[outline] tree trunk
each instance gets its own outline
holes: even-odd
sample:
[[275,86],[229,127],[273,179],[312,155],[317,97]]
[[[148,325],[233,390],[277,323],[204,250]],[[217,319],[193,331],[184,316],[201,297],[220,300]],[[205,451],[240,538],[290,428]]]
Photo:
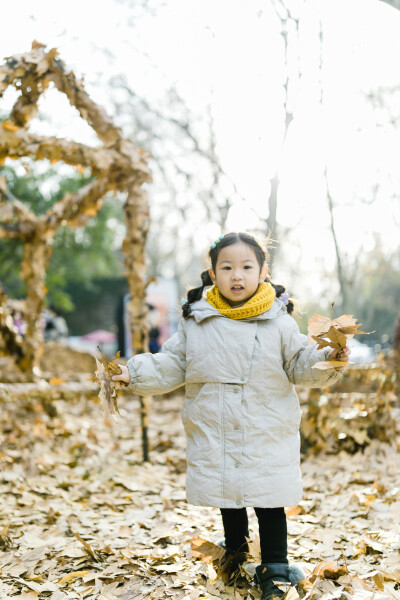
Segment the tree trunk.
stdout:
[[[145,191],[139,187],[134,187],[128,196],[125,206],[126,235],[122,249],[125,256],[126,273],[130,297],[128,309],[133,355],[148,351],[148,340],[149,326],[146,319],[147,314],[146,301],[146,285],[145,281],[146,271],[145,248],[150,221],[149,210]],[[140,397],[141,409],[143,460],[149,461],[148,432],[148,418],[151,401],[151,397]]]
[[13,356],[17,365],[19,366],[24,357],[23,346],[23,341],[14,326],[12,316],[7,307],[7,297],[0,284],[0,338],[3,340],[5,353]]
[[46,271],[52,251],[51,244],[53,237],[48,231],[45,236],[39,229],[36,233],[32,241],[25,244],[24,254],[21,269],[21,278],[26,282],[27,294],[25,302],[25,313],[24,315],[27,327],[23,345],[24,357],[21,363],[22,369],[28,373],[32,373],[33,377],[39,376],[40,372],[39,364],[43,348],[42,314],[44,306],[44,301],[47,291],[45,283]]
[[[267,233],[272,242],[276,240],[277,232],[277,199],[279,184],[279,178],[277,174],[270,180],[271,187],[268,202],[269,213],[267,220],[267,226],[268,230]],[[272,270],[275,254],[275,248],[272,244],[269,250],[270,257],[269,258],[269,265]]]
[[400,0],[380,0],[380,1],[385,3],[391,6],[396,9],[400,10]]
[[337,265],[337,271],[340,288],[342,299],[342,310],[346,310],[347,305],[348,301],[348,286],[344,271],[340,250],[337,238],[336,231],[334,216],[334,210],[333,201],[332,197],[330,193],[328,181],[327,169],[325,169],[326,191],[329,211],[330,217],[330,227],[334,243]]

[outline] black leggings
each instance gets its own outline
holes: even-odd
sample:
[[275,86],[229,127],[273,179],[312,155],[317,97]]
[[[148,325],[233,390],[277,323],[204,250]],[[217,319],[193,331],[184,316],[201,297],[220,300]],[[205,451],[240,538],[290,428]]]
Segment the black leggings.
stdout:
[[[254,508],[258,521],[262,563],[287,563],[287,523],[284,508]],[[248,517],[246,508],[236,509],[220,509],[221,511],[225,535],[225,539],[226,547],[234,551],[249,551],[245,537],[249,537],[248,526]]]

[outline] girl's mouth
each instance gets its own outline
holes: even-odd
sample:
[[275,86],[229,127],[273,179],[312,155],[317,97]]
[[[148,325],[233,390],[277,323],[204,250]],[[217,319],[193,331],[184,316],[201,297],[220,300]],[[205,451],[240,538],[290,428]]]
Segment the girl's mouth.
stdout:
[[233,286],[231,289],[232,292],[237,293],[238,293],[244,290],[244,287],[242,286]]

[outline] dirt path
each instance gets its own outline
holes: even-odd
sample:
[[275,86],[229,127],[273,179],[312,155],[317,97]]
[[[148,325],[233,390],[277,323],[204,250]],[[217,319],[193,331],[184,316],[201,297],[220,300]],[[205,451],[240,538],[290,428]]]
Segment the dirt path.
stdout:
[[[200,538],[214,542],[222,535],[218,509],[189,506],[185,500],[185,441],[180,420],[180,397],[155,399],[152,410],[150,437],[152,441],[151,464],[141,465],[138,403],[136,399],[120,401],[122,417],[119,425],[108,423],[101,415],[99,405],[90,401],[56,402],[57,416],[49,417],[38,404],[1,406],[0,489],[0,599],[17,598],[33,600],[38,598],[104,600],[207,598],[259,598],[259,593],[252,583],[251,573],[255,563],[247,563],[232,585],[226,585],[216,573],[217,565],[194,559],[190,540]],[[300,506],[289,509],[290,559],[301,564],[309,574],[320,564],[320,577],[312,576],[298,592],[312,599],[367,599],[400,598],[400,522],[400,455],[395,448],[378,443],[369,447],[365,454],[328,456],[306,459],[303,464],[305,494]],[[254,554],[257,549],[254,513],[250,511]],[[321,568],[321,561],[334,561],[333,565]]]

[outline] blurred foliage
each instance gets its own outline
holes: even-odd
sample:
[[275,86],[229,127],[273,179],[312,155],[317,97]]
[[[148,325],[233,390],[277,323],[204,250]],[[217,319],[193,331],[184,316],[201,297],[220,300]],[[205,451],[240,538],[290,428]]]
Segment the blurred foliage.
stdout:
[[360,264],[352,295],[352,305],[358,318],[362,322],[365,331],[376,330],[370,337],[375,343],[380,343],[383,334],[392,338],[396,320],[400,310],[400,246],[390,252],[384,251],[380,238],[377,234],[374,249],[364,255]]
[[[47,303],[64,312],[72,311],[74,307],[71,296],[65,289],[73,283],[79,283],[90,289],[93,279],[105,277],[120,277],[123,269],[121,253],[116,250],[116,224],[124,222],[122,205],[116,198],[106,199],[96,218],[91,218],[86,227],[74,229],[67,227],[60,228],[55,235],[51,260],[47,273],[46,283],[48,290]],[[43,214],[67,193],[74,193],[92,180],[87,175],[76,172],[64,177],[52,167],[41,173],[29,171],[21,175],[14,168],[7,166],[0,168],[0,177],[5,177],[12,194],[26,205],[38,215]],[[9,297],[19,298],[25,295],[24,285],[18,276],[23,252],[23,244],[19,239],[0,239],[0,279]]]
[[[364,331],[373,332],[367,337],[357,340],[370,346],[390,342],[393,338],[395,324],[400,312],[400,246],[390,251],[384,249],[380,235],[376,234],[374,248],[359,257],[358,266],[354,280],[350,282],[350,292],[347,306],[334,306],[334,316],[336,317],[343,313],[353,314],[361,324]],[[331,317],[331,307],[325,308],[316,302],[305,304],[302,308],[303,314],[298,320],[302,332],[306,333],[308,320],[314,312],[323,314]]]

